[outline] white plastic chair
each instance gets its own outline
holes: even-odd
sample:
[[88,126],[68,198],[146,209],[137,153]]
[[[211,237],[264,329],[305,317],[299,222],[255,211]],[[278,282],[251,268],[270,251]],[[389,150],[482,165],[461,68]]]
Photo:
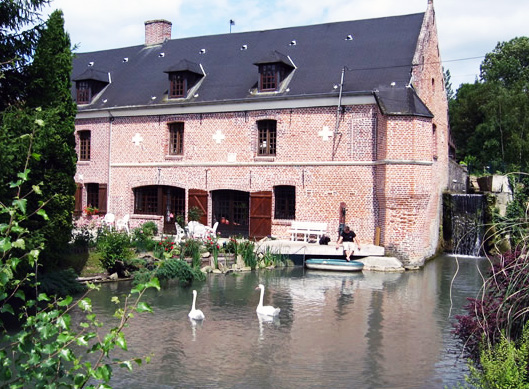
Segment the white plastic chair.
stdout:
[[126,230],[127,234],[130,234],[129,222],[130,216],[129,214],[126,214],[123,218],[118,220],[116,223],[116,228],[118,231],[122,229]]
[[214,223],[213,227],[205,226],[204,225],[205,231],[204,237],[206,237],[208,235],[212,237],[216,237],[216,233],[219,223],[218,221]]
[[186,231],[181,227],[179,223],[175,222],[176,234],[176,241],[179,241],[183,239],[186,235]]
[[206,231],[206,226],[196,221],[190,221],[187,226],[188,234],[190,237],[195,238],[203,238]]
[[102,221],[104,222],[102,223],[110,229],[113,229],[115,220],[115,215],[112,213],[106,213]]

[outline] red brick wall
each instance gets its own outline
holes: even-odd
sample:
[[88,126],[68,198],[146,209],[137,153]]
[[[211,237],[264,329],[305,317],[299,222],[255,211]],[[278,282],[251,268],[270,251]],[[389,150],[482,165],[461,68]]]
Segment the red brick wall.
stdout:
[[[111,122],[107,119],[77,120],[76,129],[92,131],[92,161],[78,163],[77,182],[108,182],[108,209],[119,217],[127,213],[133,214],[133,188],[145,185],[167,185],[190,189],[214,190],[229,189],[249,192],[270,191],[277,185],[292,185],[296,187],[296,220],[327,222],[332,240],[337,237],[339,202],[345,202],[348,209],[346,220],[357,233],[361,242],[374,243],[376,226],[381,228],[381,242],[390,254],[395,254],[406,263],[420,263],[435,252],[439,235],[442,190],[447,186],[448,162],[448,145],[447,106],[437,46],[437,36],[433,19],[433,9],[428,10],[425,20],[425,30],[419,43],[417,57],[425,60],[413,71],[413,86],[434,115],[434,119],[417,117],[383,116],[375,104],[345,106],[339,121],[338,133],[326,140],[321,131],[333,131],[336,123],[336,107],[327,107],[204,114],[117,117]],[[273,158],[257,157],[257,120],[272,119],[277,121],[277,155]],[[168,156],[168,122],[184,121],[184,156]],[[287,239],[290,221],[272,219],[272,235]],[[132,215],[132,228],[147,220],[156,220],[161,228],[161,216]],[[213,138],[218,131],[225,137],[218,144]],[[143,140],[137,144],[132,141],[137,133]],[[211,224],[211,196],[208,219]]]
[[145,45],[149,45],[160,44],[166,40],[171,39],[171,33],[172,23],[166,20],[152,20],[145,22]]

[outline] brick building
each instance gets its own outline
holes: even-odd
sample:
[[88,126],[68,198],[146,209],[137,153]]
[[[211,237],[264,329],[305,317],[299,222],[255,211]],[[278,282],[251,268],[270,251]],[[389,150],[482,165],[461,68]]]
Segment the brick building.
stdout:
[[419,263],[436,252],[441,212],[441,194],[448,182],[448,143],[447,104],[439,52],[433,1],[429,0],[425,13],[400,16],[261,31],[177,39],[171,39],[171,23],[165,20],[146,21],[144,45],[80,54],[74,60],[72,93],[78,104],[76,131],[79,157],[76,178],[78,185],[76,212],[89,203],[119,217],[130,213],[132,227],[153,219],[165,233],[173,232],[176,215],[187,215],[190,208],[198,207],[204,211],[203,222],[210,225],[219,220],[222,237],[234,234],[257,237],[269,235],[286,238],[292,220],[328,222],[330,238],[335,239],[339,228],[340,205],[348,209],[344,217],[365,243],[379,243],[407,263]]

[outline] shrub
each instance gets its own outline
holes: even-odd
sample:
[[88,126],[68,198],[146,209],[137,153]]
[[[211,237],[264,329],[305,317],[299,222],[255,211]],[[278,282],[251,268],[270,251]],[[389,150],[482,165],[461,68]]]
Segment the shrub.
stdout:
[[146,236],[151,237],[151,238],[158,234],[158,228],[155,222],[150,221],[142,224],[141,229],[142,227],[143,232]]
[[136,249],[139,252],[153,251],[156,244],[153,239],[152,231],[150,228],[144,229],[144,224],[140,227],[134,228],[132,232],[132,244]]
[[193,206],[189,208],[188,213],[188,220],[191,221],[200,221],[201,217],[205,214],[204,213],[200,208],[196,206]]
[[74,295],[86,291],[86,286],[77,281],[77,273],[71,268],[68,269],[44,273],[39,277],[40,287],[40,291],[49,295],[56,295],[64,298],[67,295]]
[[470,364],[470,375],[466,380],[476,388],[510,388],[525,389],[529,388],[528,372],[529,352],[529,327],[526,325],[523,330],[523,334],[519,342],[514,342],[504,337],[492,348],[485,347],[481,352],[479,362],[479,367],[474,364]]
[[205,280],[205,274],[199,270],[191,267],[188,263],[180,259],[172,258],[160,262],[158,267],[151,271],[147,269],[141,269],[134,273],[134,284],[139,283],[144,283],[148,281],[153,277],[157,277],[160,281],[173,279],[177,279],[184,285],[189,285],[195,280],[201,281]]
[[498,257],[491,269],[488,277],[485,281],[480,299],[468,298],[469,303],[465,308],[468,314],[456,316],[455,335],[464,343],[465,351],[474,361],[478,360],[481,348],[485,346],[491,347],[499,343],[504,336],[514,341],[518,340],[522,335],[524,326],[529,318],[529,264],[527,260],[527,252],[523,251],[505,253]]
[[178,278],[179,281],[184,284],[189,284],[193,281],[195,277],[195,273],[191,267],[188,263],[179,259],[167,259],[169,260],[163,261],[156,272],[156,276],[161,278],[161,280],[168,279]]
[[114,273],[120,269],[117,265],[117,260],[122,262],[131,258],[132,256],[132,251],[130,250],[131,244],[129,236],[125,233],[113,231],[105,231],[98,237],[97,246],[97,250],[101,255],[100,261],[102,266],[110,273]]

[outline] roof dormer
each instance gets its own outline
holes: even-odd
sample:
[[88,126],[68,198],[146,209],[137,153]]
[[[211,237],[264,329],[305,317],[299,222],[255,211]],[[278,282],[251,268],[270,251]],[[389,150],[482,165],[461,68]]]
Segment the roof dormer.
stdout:
[[197,85],[200,80],[204,77],[204,71],[200,65],[184,59],[180,61],[163,72],[168,73],[169,85],[168,98],[186,98],[190,90]]
[[79,104],[88,104],[92,103],[94,97],[104,88],[110,83],[110,74],[105,72],[97,70],[91,67],[94,65],[91,62],[90,67],[78,76],[73,79],[76,85],[76,102]]
[[274,92],[279,91],[282,83],[291,73],[295,67],[290,58],[287,56],[277,51],[272,51],[264,58],[254,63],[254,65],[258,66],[259,75],[258,88],[258,92]]

